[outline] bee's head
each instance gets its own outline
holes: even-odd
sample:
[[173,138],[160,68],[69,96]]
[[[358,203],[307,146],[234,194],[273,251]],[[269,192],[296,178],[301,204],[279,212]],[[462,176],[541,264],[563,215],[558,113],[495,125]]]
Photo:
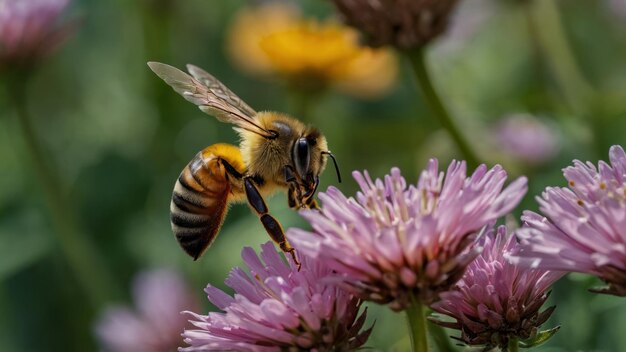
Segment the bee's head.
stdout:
[[[328,150],[327,143],[325,138],[316,128],[307,128],[304,135],[296,139],[292,147],[291,156],[293,163],[294,169],[301,184],[305,191],[304,196],[306,198],[311,197],[315,191],[319,182],[319,175],[325,168],[328,156],[330,156],[334,159],[333,155]],[[335,162],[337,174],[340,182],[340,178],[339,171]]]

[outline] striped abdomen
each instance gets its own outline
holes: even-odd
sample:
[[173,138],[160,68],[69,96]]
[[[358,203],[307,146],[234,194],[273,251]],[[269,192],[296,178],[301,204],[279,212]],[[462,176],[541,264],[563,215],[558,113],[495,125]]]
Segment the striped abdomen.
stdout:
[[211,245],[220,229],[226,213],[231,191],[231,186],[222,161],[227,160],[231,165],[235,163],[237,170],[244,167],[238,147],[225,144],[217,144],[207,147],[196,155],[181,173],[175,185],[170,206],[170,217],[172,229],[181,247],[195,260]]

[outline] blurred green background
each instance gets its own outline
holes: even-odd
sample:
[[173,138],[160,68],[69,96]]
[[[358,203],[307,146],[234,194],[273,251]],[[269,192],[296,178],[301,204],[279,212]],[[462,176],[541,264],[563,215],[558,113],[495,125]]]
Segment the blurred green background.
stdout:
[[[65,16],[80,20],[75,33],[54,54],[41,63],[28,84],[28,109],[48,159],[67,189],[80,236],[92,243],[112,279],[98,304],[91,304],[60,250],[52,220],[7,93],[11,87],[0,94],[0,351],[82,351],[99,349],[93,335],[93,324],[108,303],[131,303],[129,286],[135,273],[148,268],[167,267],[182,271],[207,309],[209,305],[202,290],[209,281],[220,288],[231,267],[241,265],[240,252],[243,245],[257,247],[268,239],[257,219],[244,204],[233,206],[214,246],[196,263],[186,256],[175,241],[169,226],[169,203],[173,184],[181,170],[198,151],[215,142],[238,143],[233,129],[196,110],[149,71],[146,61],[162,61],[181,68],[191,62],[214,74],[254,108],[295,113],[289,89],[278,81],[261,80],[236,69],[225,50],[227,31],[235,13],[249,1],[165,0],[74,0]],[[534,198],[548,185],[565,185],[560,170],[573,160],[606,160],[610,144],[626,144],[626,15],[620,18],[611,1],[556,0],[570,53],[560,51],[553,24],[541,9],[515,1],[461,0],[462,7],[453,21],[470,22],[429,46],[429,58],[435,83],[462,129],[488,164],[501,163],[514,177],[524,174],[530,178],[528,194],[518,211],[537,208]],[[443,165],[460,155],[418,95],[407,63],[400,58],[398,80],[391,93],[376,100],[363,100],[330,90],[312,102],[307,119],[325,132],[331,149],[337,156],[345,181],[338,185],[331,169],[323,175],[320,191],[333,184],[349,195],[357,190],[349,172],[366,169],[376,178],[398,165],[407,179],[414,183],[429,157],[438,157]],[[561,331],[540,351],[626,351],[626,300],[587,292],[597,282],[584,276],[570,275],[555,285],[551,301],[558,309],[546,327],[562,324]],[[504,117],[516,113],[532,114],[553,127],[560,145],[556,157],[532,166],[504,153],[493,141],[493,126]],[[404,351],[408,345],[403,316],[370,304],[370,317],[377,325],[367,346],[383,351]],[[271,211],[286,227],[306,225],[279,194],[269,200]],[[330,2],[309,0],[299,2],[307,16],[325,18],[334,14]],[[574,73],[566,63],[575,58]]]

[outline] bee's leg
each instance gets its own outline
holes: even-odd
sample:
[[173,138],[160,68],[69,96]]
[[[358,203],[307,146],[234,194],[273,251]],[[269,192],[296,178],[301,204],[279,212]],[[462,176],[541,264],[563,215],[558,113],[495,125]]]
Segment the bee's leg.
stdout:
[[292,167],[287,164],[284,168],[285,178],[285,182],[289,184],[288,195],[288,204],[290,208],[299,209],[304,207],[302,200],[302,194],[301,189],[299,185],[294,171]]
[[285,253],[289,253],[292,257],[299,270],[300,270],[301,265],[296,256],[294,248],[288,243],[281,225],[274,217],[269,214],[269,210],[264,200],[258,190],[251,177],[244,177],[244,187],[248,202],[257,214],[266,230],[270,236],[280,247]]
[[225,169],[227,175],[231,176],[235,179],[240,181],[243,176],[243,174],[235,169],[235,167],[234,167],[224,159],[220,158],[219,160]]
[[302,206],[297,202],[298,199],[296,194],[296,190],[297,186],[295,173],[292,167],[288,165],[284,166],[285,182],[289,184],[288,195],[288,204],[290,208],[294,208],[298,209]]
[[314,198],[315,193],[319,185],[319,177],[317,176],[316,175],[314,187],[310,194],[308,196],[304,201],[304,206],[310,209],[319,209],[319,205],[318,204]]
[[310,209],[312,209],[319,210],[320,208],[316,200],[312,197],[309,197],[305,202],[305,206]]
[[291,184],[288,191],[288,204],[290,208],[294,208],[298,209],[300,207],[297,203],[295,193],[296,192],[295,187],[296,187],[295,184]]
[[296,181],[296,177],[294,171],[292,167],[288,165],[286,165],[285,167],[284,165],[285,181],[285,182],[290,183],[292,183]]

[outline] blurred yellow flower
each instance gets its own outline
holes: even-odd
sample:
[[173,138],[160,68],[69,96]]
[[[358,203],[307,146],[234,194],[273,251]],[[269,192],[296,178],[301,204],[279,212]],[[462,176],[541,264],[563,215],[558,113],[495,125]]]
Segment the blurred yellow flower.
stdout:
[[247,8],[238,13],[231,28],[228,40],[228,50],[235,63],[241,68],[254,74],[267,76],[278,75],[297,87],[305,89],[319,89],[332,84],[350,94],[368,98],[376,97],[388,92],[395,82],[397,71],[397,61],[389,50],[363,47],[358,44],[358,35],[356,31],[333,21],[320,22],[316,20],[303,18],[296,8],[281,3],[271,3],[254,8]]

